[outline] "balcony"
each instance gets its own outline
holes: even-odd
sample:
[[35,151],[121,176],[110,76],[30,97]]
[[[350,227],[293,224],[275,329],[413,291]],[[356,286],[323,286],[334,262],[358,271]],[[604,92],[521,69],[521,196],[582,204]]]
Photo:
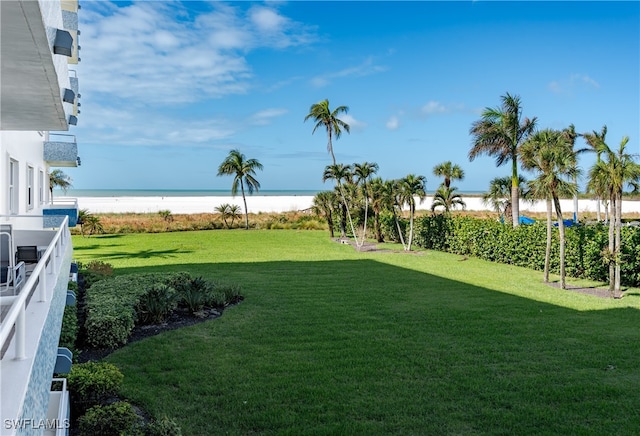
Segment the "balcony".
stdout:
[[63,134],[55,134],[51,133],[49,136],[49,140],[44,142],[44,159],[50,166],[57,167],[77,167],[79,162],[78,149],[75,135]]
[[68,219],[68,227],[76,227],[78,220],[78,206],[77,199],[73,198],[62,198],[60,199],[54,199],[50,205],[43,209],[43,228],[59,228],[65,218]]
[[42,228],[42,217],[30,216],[0,216],[0,221],[3,231],[11,234],[10,249],[28,246],[37,247],[39,258],[31,261],[26,267],[26,279],[17,286],[10,283],[0,289],[0,347],[2,351],[0,365],[0,378],[2,382],[0,393],[0,418],[3,424],[3,434],[42,434],[42,427],[34,427],[54,414],[61,420],[59,427],[66,427],[67,410],[66,389],[52,389],[52,379],[59,352],[60,328],[66,302],[70,268],[73,249],[66,217],[58,229],[52,230]]

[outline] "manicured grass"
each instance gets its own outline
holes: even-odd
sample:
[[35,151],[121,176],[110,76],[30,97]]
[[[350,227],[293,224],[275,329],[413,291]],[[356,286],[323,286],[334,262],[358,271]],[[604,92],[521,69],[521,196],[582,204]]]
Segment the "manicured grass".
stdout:
[[128,346],[107,357],[125,372],[124,394],[157,416],[175,417],[187,435],[267,433],[272,434],[639,434],[638,406],[640,402],[640,298],[635,294],[620,300],[609,300],[562,291],[541,284],[542,273],[438,252],[406,253],[356,253],[351,247],[330,242],[325,231],[212,231],[73,238],[78,260],[100,259],[114,264],[118,273],[186,270],[197,275],[240,283],[246,298],[240,305],[228,309],[220,319],[163,334]]

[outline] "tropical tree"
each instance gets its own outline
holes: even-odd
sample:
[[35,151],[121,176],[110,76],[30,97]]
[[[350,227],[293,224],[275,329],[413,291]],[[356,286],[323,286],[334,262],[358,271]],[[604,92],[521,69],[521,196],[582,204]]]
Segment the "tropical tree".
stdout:
[[362,190],[365,203],[365,208],[363,226],[363,233],[361,243],[364,244],[366,233],[368,217],[369,200],[372,195],[369,186],[370,178],[378,171],[379,167],[377,163],[364,162],[360,164],[356,163],[353,166],[353,174],[355,178],[355,182],[362,187]]
[[[506,176],[504,177],[497,177],[491,180],[488,191],[484,193],[482,198],[485,204],[491,205],[491,207],[503,217],[511,215],[511,176]],[[531,199],[530,193],[527,180],[521,175],[519,175],[519,199]]]
[[320,127],[323,127],[326,131],[328,139],[327,149],[331,156],[334,166],[336,161],[333,149],[332,138],[339,139],[343,130],[349,133],[350,131],[350,126],[338,117],[342,113],[347,114],[349,109],[347,106],[340,106],[333,110],[330,109],[328,98],[322,101],[315,104],[311,105],[309,114],[304,119],[305,123],[308,119],[312,119],[316,123],[313,129],[312,134]]
[[339,207],[340,202],[338,197],[334,191],[323,191],[316,194],[313,199],[312,208],[313,212],[318,215],[324,217],[327,221],[331,238],[334,238],[334,226],[333,215]]
[[349,183],[352,181],[352,173],[350,165],[340,164],[334,164],[326,166],[323,174],[322,181],[333,180],[336,182],[336,188],[341,199],[341,218],[340,223],[341,235],[342,239],[346,237],[346,228],[347,220],[351,222],[352,230],[355,236],[355,231],[351,220],[348,206],[342,185],[342,181]]
[[631,186],[635,192],[640,188],[640,165],[635,161],[639,156],[627,153],[626,148],[629,141],[629,137],[623,137],[618,150],[611,150],[603,140],[599,146],[602,159],[592,167],[589,176],[589,185],[601,187],[607,186],[609,195],[610,210],[609,235],[609,244],[606,259],[609,264],[610,281],[609,288],[612,296],[619,295],[621,282],[621,257],[622,197],[625,186]]
[[59,169],[55,169],[49,173],[49,184],[51,203],[53,203],[53,190],[57,187],[61,189],[65,192],[72,186],[72,180],[70,176],[66,175],[63,171]]
[[89,214],[84,217],[82,228],[83,234],[84,235],[85,230],[89,236],[95,233],[103,233],[104,229],[100,219],[101,218],[95,215]]
[[232,196],[236,195],[239,187],[240,188],[244,204],[245,216],[245,228],[249,229],[248,212],[245,193],[245,184],[247,190],[250,195],[259,190],[260,186],[259,181],[255,178],[256,170],[262,170],[263,166],[257,159],[249,159],[237,149],[230,151],[228,155],[219,166],[217,175],[220,176],[230,175],[234,176],[231,190]]
[[[606,140],[607,126],[604,124],[600,132],[595,131],[595,130],[590,133],[585,133],[581,134],[588,147],[583,149],[578,150],[578,153],[582,153],[588,151],[594,152],[596,155],[596,164],[599,164],[601,160],[601,156],[605,149],[604,145]],[[603,198],[607,198],[608,194],[608,188],[606,182],[600,185],[592,183],[589,183],[587,187],[588,191],[596,196],[596,220],[601,221],[601,202]]]
[[83,225],[86,219],[90,214],[88,210],[89,209],[82,209],[78,211],[78,214],[77,223],[80,227],[81,235],[84,236],[84,230]]
[[[224,203],[214,208],[218,213],[220,213],[226,228],[232,228],[236,219],[240,218],[240,207],[234,204],[232,205],[228,203]],[[228,222],[229,218],[231,221],[231,223]]]
[[457,206],[461,206],[462,210],[466,208],[466,204],[458,193],[456,187],[448,187],[444,184],[441,184],[435,192],[431,208],[432,211],[435,211],[438,207],[442,207],[445,213],[448,213]]
[[464,171],[458,164],[454,164],[450,161],[446,161],[437,165],[433,169],[433,174],[438,177],[443,177],[444,181],[443,183],[446,188],[450,188],[452,180],[464,180]]
[[473,138],[472,147],[467,157],[472,161],[479,155],[487,155],[495,157],[497,166],[511,162],[511,191],[512,221],[514,226],[519,225],[519,196],[518,159],[520,146],[535,129],[537,118],[530,119],[522,116],[522,110],[519,96],[513,96],[508,93],[501,97],[502,103],[500,107],[494,108],[487,108],[482,112],[481,119],[473,123],[470,132]]
[[521,146],[521,158],[524,168],[535,171],[538,176],[529,183],[535,197],[547,199],[547,239],[545,256],[544,275],[545,282],[549,282],[550,257],[552,241],[552,217],[551,202],[554,206],[558,223],[560,245],[560,272],[561,288],[566,289],[565,252],[565,228],[559,198],[563,196],[570,196],[577,192],[577,187],[575,180],[579,172],[577,167],[576,156],[571,141],[564,132],[550,129],[546,129],[535,133]]
[[398,185],[399,191],[400,205],[408,204],[409,210],[409,236],[405,250],[410,251],[412,246],[414,225],[414,219],[416,207],[416,197],[418,198],[420,203],[422,203],[426,197],[426,179],[424,176],[420,175],[409,174],[400,180]]

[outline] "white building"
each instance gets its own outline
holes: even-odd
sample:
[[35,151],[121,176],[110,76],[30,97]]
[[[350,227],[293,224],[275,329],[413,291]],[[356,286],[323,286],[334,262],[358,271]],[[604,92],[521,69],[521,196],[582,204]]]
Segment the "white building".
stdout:
[[53,382],[54,373],[64,372],[70,365],[71,357],[67,350],[58,348],[64,305],[73,302],[74,296],[67,292],[73,250],[68,225],[75,225],[77,218],[77,205],[73,202],[61,205],[50,202],[48,175],[52,167],[77,166],[79,162],[76,140],[69,128],[77,123],[78,107],[78,83],[72,66],[78,62],[78,0],[15,0],[0,2],[0,259],[0,346],[2,353],[0,364],[0,435],[29,434],[68,434],[68,399],[65,382]]

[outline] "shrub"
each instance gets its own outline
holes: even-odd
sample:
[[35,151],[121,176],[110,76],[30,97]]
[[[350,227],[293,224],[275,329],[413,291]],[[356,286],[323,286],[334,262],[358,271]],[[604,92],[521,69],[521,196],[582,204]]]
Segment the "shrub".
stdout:
[[119,389],[124,377],[120,371],[115,365],[104,362],[89,362],[81,364],[74,364],[67,378],[73,409],[81,414],[90,407],[99,404],[116,395]]
[[141,296],[138,304],[137,313],[139,321],[144,324],[153,324],[163,322],[170,313],[177,307],[178,297],[175,289],[165,284],[159,283],[152,286],[146,293]]
[[231,304],[236,303],[242,299],[241,290],[240,286],[234,284],[230,284],[220,283],[222,284],[217,284],[216,288],[219,293],[223,296],[224,300],[224,305],[227,305]]
[[59,342],[59,346],[68,348],[73,352],[75,349],[75,345],[79,329],[78,323],[77,310],[76,306],[65,306],[62,322],[62,324]]
[[177,423],[172,419],[165,416],[161,419],[152,421],[145,426],[144,431],[144,436],[181,436],[182,434],[181,429]]
[[180,298],[180,302],[186,306],[192,314],[203,310],[211,294],[211,285],[202,278],[198,277],[196,278],[188,279],[176,284],[176,290]]
[[99,281],[112,276],[113,274],[113,270],[112,265],[101,261],[95,260],[90,262],[85,266],[79,263],[79,271],[83,277],[84,283],[85,288],[89,288],[95,283]]
[[99,405],[91,408],[81,417],[78,422],[80,433],[84,435],[106,436],[119,435],[134,436],[139,435],[143,435],[141,427],[141,421],[131,405],[127,402],[122,401],[103,406]]

